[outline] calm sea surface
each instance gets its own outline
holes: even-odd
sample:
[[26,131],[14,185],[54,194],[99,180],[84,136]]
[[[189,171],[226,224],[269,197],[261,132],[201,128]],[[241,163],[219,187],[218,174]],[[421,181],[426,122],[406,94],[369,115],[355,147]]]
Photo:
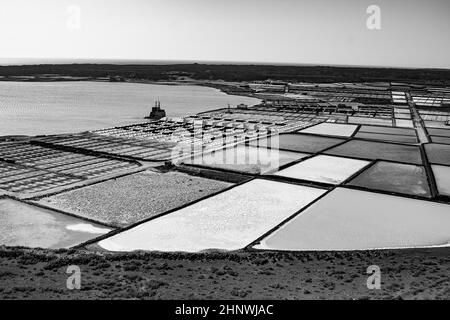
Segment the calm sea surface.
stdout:
[[258,103],[259,99],[228,95],[212,88],[196,86],[177,86],[131,83],[85,82],[6,82],[0,81],[0,135],[33,135],[77,132],[140,122],[144,122],[144,117],[150,112],[155,100],[159,99],[168,116],[173,117],[178,117],[218,108],[227,107],[227,102],[234,106],[240,103],[251,105]]

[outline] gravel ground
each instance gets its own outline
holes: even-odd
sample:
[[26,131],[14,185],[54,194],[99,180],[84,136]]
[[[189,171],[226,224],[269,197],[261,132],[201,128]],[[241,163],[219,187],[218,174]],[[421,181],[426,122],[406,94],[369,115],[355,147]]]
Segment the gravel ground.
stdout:
[[167,211],[221,190],[231,185],[230,183],[193,176],[184,173],[174,172],[161,173],[150,171],[135,174],[67,192],[62,193],[39,200],[38,203],[98,221],[118,226],[125,226]]
[[[187,254],[175,253],[136,253],[114,254],[81,250],[47,250],[0,247],[0,299],[228,299],[450,299],[448,276],[450,269],[450,257],[448,248],[420,250],[416,249],[406,250],[290,253],[247,252]],[[69,276],[66,272],[69,265],[78,265],[81,271],[81,290],[68,290],[66,284]],[[368,289],[367,283],[371,274],[367,274],[368,267],[374,265],[379,266],[381,278],[380,289]]]

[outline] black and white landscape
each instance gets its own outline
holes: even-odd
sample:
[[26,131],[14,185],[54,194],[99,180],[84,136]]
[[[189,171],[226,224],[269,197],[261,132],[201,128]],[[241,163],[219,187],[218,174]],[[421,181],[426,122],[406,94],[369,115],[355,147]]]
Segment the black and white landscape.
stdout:
[[[44,1],[6,1],[1,6],[2,47],[0,58],[0,298],[4,299],[179,299],[184,300],[417,299],[449,299],[450,291],[448,281],[450,234],[450,116],[449,5],[448,1],[304,1],[300,0],[188,1]],[[173,313],[188,316],[196,312],[207,317],[206,310],[181,305]],[[267,306],[258,313],[269,313]]]

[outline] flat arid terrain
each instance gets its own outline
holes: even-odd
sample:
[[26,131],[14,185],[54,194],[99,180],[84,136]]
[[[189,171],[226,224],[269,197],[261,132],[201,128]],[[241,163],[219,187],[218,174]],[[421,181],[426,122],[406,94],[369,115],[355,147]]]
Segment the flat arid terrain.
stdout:
[[[194,254],[142,252],[120,254],[82,250],[50,250],[4,247],[0,248],[0,299],[204,299],[450,299],[450,289],[448,275],[450,271],[449,248],[372,251],[324,252],[301,252],[297,253],[238,251],[226,253],[216,252]],[[71,265],[79,266],[81,271],[81,289],[68,290],[66,284],[69,275],[66,268]],[[372,265],[379,266],[381,273],[381,289],[368,289],[367,284],[368,279],[367,268]]]

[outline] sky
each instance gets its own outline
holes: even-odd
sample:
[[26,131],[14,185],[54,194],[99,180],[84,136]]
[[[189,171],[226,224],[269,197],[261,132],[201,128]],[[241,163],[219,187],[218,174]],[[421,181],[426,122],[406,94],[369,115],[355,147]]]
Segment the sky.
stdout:
[[[267,63],[281,63],[384,66],[423,68],[450,68],[450,18],[450,0],[208,0],[0,0],[0,58],[75,59],[121,59],[217,61]],[[367,19],[372,15],[365,12],[370,5],[377,5],[380,9],[380,29],[371,30],[367,26]]]

